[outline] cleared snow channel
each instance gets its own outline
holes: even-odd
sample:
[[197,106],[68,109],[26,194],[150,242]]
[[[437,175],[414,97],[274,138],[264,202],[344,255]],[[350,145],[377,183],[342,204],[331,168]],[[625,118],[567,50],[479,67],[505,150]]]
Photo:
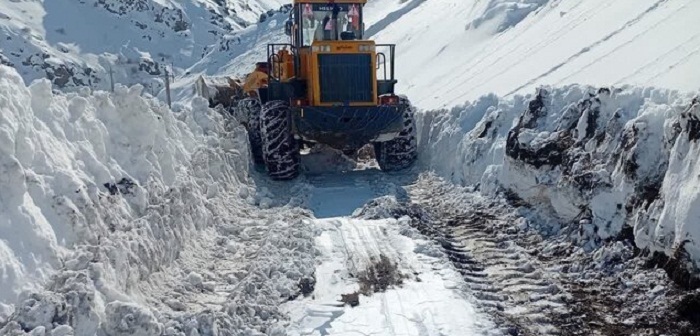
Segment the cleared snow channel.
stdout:
[[[313,190],[310,204],[317,216],[332,216],[313,220],[311,224],[315,229],[315,242],[320,255],[315,274],[316,282],[313,294],[285,304],[282,310],[287,312],[292,320],[287,332],[292,335],[486,335],[493,329],[492,322],[476,310],[472,300],[464,289],[460,275],[442,258],[437,246],[422,237],[410,227],[410,218],[367,220],[350,217],[348,206],[337,201],[337,195],[348,195],[352,201],[374,198],[372,186],[355,181],[342,187],[329,184]],[[393,265],[386,273],[395,272],[401,280],[395,285],[391,285],[384,291],[367,291],[362,289],[366,284],[364,274],[383,260]]]

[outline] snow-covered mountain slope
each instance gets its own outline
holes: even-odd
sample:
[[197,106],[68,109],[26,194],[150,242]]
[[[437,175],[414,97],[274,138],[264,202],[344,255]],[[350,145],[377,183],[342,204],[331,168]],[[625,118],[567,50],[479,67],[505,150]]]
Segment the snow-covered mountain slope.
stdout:
[[[172,89],[174,99],[181,101],[189,101],[195,96],[194,83],[201,76],[227,76],[235,78],[243,78],[254,69],[256,63],[267,60],[267,43],[289,43],[289,38],[283,32],[284,23],[288,17],[287,11],[283,10],[271,14],[265,21],[258,24],[252,25],[224,38],[218,48],[211,48],[207,54],[187,68],[182,70],[181,74],[175,78]],[[164,92],[159,95],[165,97]]]
[[271,192],[257,188],[250,174],[246,134],[240,126],[207,107],[205,99],[195,99],[191,106],[180,106],[173,112],[156,99],[143,97],[143,88],[118,86],[114,93],[82,91],[68,94],[53,94],[49,80],[40,80],[27,87],[14,69],[0,65],[0,267],[0,335],[23,335],[28,332],[58,335],[174,335],[211,334],[212,327],[247,335],[269,329],[283,318],[277,306],[299,293],[298,283],[313,272],[311,230],[301,220],[309,216],[295,207],[280,207],[293,200],[272,198]]
[[262,15],[277,10],[286,2],[281,0],[240,1],[236,0],[219,1],[211,0],[70,0],[64,1],[12,0],[0,2],[0,62],[16,67],[26,81],[47,77],[58,87],[90,86],[94,89],[108,89],[110,85],[109,73],[111,68],[115,82],[129,85],[137,83],[146,84],[149,91],[158,92],[166,68],[174,67],[171,71],[177,73],[195,63],[211,50],[224,51],[228,40],[235,37],[236,32],[259,21]]
[[695,65],[700,64],[700,23],[696,18],[700,8],[700,2],[693,0],[589,0],[477,0],[473,1],[451,0],[375,0],[369,7],[384,12],[388,8],[396,8],[367,29],[380,42],[397,44],[397,69],[400,89],[422,108],[451,107],[490,93],[508,97],[516,93],[530,93],[539,85],[585,84],[599,86],[632,84],[639,86],[699,90],[700,69]]
[[534,95],[525,97],[518,95],[509,99],[492,95],[447,111],[430,111],[419,116],[419,142],[423,163],[429,168],[461,185],[470,185],[488,195],[499,193],[521,199],[539,211],[555,216],[557,224],[547,230],[555,234],[561,227],[590,251],[601,242],[633,235],[639,248],[694,262],[696,269],[700,264],[700,219],[695,206],[699,186],[696,158],[700,153],[698,145],[698,101],[693,94],[667,90],[630,88],[612,90],[581,86],[568,86],[560,88],[542,88]]

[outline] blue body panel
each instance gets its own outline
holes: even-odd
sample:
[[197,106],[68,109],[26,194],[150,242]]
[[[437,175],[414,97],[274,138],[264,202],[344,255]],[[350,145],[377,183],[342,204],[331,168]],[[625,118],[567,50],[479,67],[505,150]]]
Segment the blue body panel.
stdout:
[[370,142],[383,133],[401,132],[403,125],[402,113],[397,106],[352,107],[348,106],[328,107],[315,107],[307,106],[299,108],[293,108],[292,116],[296,133],[300,135],[307,140],[322,143],[338,149],[357,149]]

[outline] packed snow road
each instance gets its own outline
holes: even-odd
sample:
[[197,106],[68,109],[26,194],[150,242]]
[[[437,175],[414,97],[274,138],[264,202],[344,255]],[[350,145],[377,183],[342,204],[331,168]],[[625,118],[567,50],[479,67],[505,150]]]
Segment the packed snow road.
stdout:
[[370,220],[352,217],[353,210],[381,194],[380,189],[391,190],[391,182],[376,180],[382,172],[368,171],[333,177],[311,177],[309,182],[313,186],[308,204],[318,218],[313,221],[320,262],[316,270],[316,283],[312,294],[304,299],[290,302],[285,307],[292,320],[288,333],[297,335],[488,335],[494,324],[475,308],[473,299],[468,296],[460,276],[442,256],[437,246],[410,227],[410,217]]
[[[383,335],[486,335],[490,322],[479,313],[460,288],[459,274],[453,270],[441,259],[430,256],[430,247],[427,242],[402,236],[399,231],[401,227],[408,225],[395,220],[382,220],[372,221],[343,218],[320,219],[315,223],[321,232],[316,241],[321,253],[321,265],[317,268],[316,279],[317,283],[312,299],[289,303],[289,308],[293,323],[290,333],[305,335],[352,335],[357,333]],[[359,296],[360,293],[375,290],[381,291],[370,296]],[[347,302],[350,307],[337,303],[339,299]],[[358,275],[361,279],[354,280],[352,275]],[[377,274],[369,275],[364,273],[373,271]]]

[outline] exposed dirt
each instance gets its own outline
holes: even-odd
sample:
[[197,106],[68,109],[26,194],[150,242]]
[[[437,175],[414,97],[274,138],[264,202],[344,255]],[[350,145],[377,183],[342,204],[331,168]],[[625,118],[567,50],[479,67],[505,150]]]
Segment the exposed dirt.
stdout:
[[685,265],[690,265],[689,259],[684,248],[685,243],[682,243],[676,250],[673,257],[668,257],[662,253],[658,252],[654,252],[647,262],[647,267],[654,268],[661,268],[665,270],[672,281],[682,289],[691,290],[700,288],[700,278],[693,274],[691,270]]
[[384,292],[388,289],[392,287],[401,285],[405,276],[401,274],[396,264],[392,262],[389,258],[383,255],[380,255],[379,259],[374,261],[363,271],[357,276],[360,286],[359,292],[365,295],[370,295],[374,293]]

